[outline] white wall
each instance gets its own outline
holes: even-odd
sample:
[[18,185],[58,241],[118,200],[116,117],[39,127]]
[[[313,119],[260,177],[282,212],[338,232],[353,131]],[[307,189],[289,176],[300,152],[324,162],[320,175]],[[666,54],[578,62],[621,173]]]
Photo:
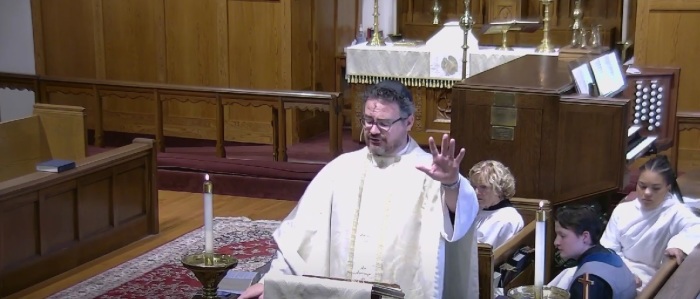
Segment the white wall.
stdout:
[[[35,74],[34,46],[30,2],[30,0],[0,0],[0,72],[18,73],[27,74]],[[28,116],[32,114],[34,99],[34,92],[20,91],[4,89],[0,89],[0,121],[5,121]]]
[[[382,30],[385,37],[389,34],[395,34],[397,29],[397,0],[378,0],[378,7],[379,17],[378,24],[381,32]],[[374,14],[374,0],[362,0],[362,25],[365,30],[368,28],[373,27],[374,19],[373,12]]]

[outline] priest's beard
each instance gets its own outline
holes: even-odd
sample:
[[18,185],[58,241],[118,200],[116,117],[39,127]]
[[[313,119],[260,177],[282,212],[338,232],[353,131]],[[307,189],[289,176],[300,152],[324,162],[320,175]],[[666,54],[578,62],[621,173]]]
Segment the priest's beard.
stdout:
[[388,139],[386,135],[380,134],[374,134],[368,133],[363,130],[364,139],[371,153],[377,156],[390,156],[394,155],[401,149],[405,146],[407,141],[407,137],[401,137],[393,139]]

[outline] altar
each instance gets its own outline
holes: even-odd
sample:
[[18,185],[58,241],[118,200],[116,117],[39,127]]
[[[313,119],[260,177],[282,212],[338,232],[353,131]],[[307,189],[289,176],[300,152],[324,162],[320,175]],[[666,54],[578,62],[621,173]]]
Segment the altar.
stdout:
[[[393,43],[387,40],[385,46],[370,46],[364,43],[353,45],[346,48],[346,78],[351,88],[348,96],[352,102],[352,112],[351,123],[353,140],[359,142],[361,129],[359,122],[363,112],[362,95],[366,87],[383,80],[391,79],[399,81],[406,85],[412,93],[416,107],[415,120],[411,135],[419,144],[427,145],[428,137],[441,138],[442,134],[449,133],[451,116],[451,90],[453,85],[462,80],[463,32],[456,22],[445,24],[441,30],[424,43],[414,42],[405,42]],[[480,46],[471,31],[467,39],[469,47],[467,51],[466,77],[472,76],[526,55],[558,55],[557,51],[550,53],[536,53],[534,48],[522,48],[514,47],[512,51],[497,50],[496,47]]]

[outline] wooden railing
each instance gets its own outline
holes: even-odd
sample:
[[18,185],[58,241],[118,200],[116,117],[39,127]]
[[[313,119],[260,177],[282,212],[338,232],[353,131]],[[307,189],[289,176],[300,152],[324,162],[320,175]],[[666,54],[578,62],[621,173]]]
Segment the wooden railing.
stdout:
[[[50,95],[56,93],[81,95],[93,97],[95,112],[95,120],[93,126],[96,146],[103,146],[104,131],[103,104],[103,97],[125,94],[130,98],[144,98],[154,100],[155,105],[154,132],[150,132],[155,136],[157,149],[162,153],[165,149],[164,121],[163,108],[164,102],[177,98],[184,98],[191,101],[205,101],[216,105],[216,152],[218,157],[226,157],[225,144],[224,106],[232,104],[257,107],[266,106],[272,109],[273,147],[275,161],[287,161],[286,110],[291,109],[325,111],[329,112],[329,141],[331,154],[335,157],[342,153],[342,97],[340,93],[327,92],[283,91],[221,88],[115,81],[96,80],[0,73],[0,88],[35,91],[35,103],[51,103]],[[142,132],[126,132],[130,133],[144,133]]]

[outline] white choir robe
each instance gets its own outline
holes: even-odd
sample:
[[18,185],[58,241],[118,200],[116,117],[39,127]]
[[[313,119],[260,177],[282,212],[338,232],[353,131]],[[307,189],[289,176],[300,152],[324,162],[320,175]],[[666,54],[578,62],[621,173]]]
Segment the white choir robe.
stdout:
[[273,234],[279,250],[263,280],[270,275],[312,275],[399,284],[408,298],[478,298],[478,272],[477,247],[473,224],[478,208],[475,192],[468,181],[461,174],[454,226],[444,199],[444,191],[440,184],[414,167],[418,165],[431,165],[433,156],[423,150],[411,138],[409,143],[398,157],[374,157],[366,148],[342,155],[325,166],[310,184],[297,206]]
[[518,211],[512,207],[505,207],[495,210],[480,210],[477,215],[475,222],[477,226],[477,242],[489,244],[494,248],[497,248],[507,241],[524,227],[524,222],[522,217]]
[[643,210],[638,199],[622,203],[616,207],[611,216],[600,242],[602,246],[616,251],[622,258],[631,271],[641,279],[642,285],[638,291],[644,288],[662,264],[666,248],[679,248],[688,255],[700,241],[700,219],[685,205],[679,202],[675,196],[669,195],[660,206],[652,210]]

